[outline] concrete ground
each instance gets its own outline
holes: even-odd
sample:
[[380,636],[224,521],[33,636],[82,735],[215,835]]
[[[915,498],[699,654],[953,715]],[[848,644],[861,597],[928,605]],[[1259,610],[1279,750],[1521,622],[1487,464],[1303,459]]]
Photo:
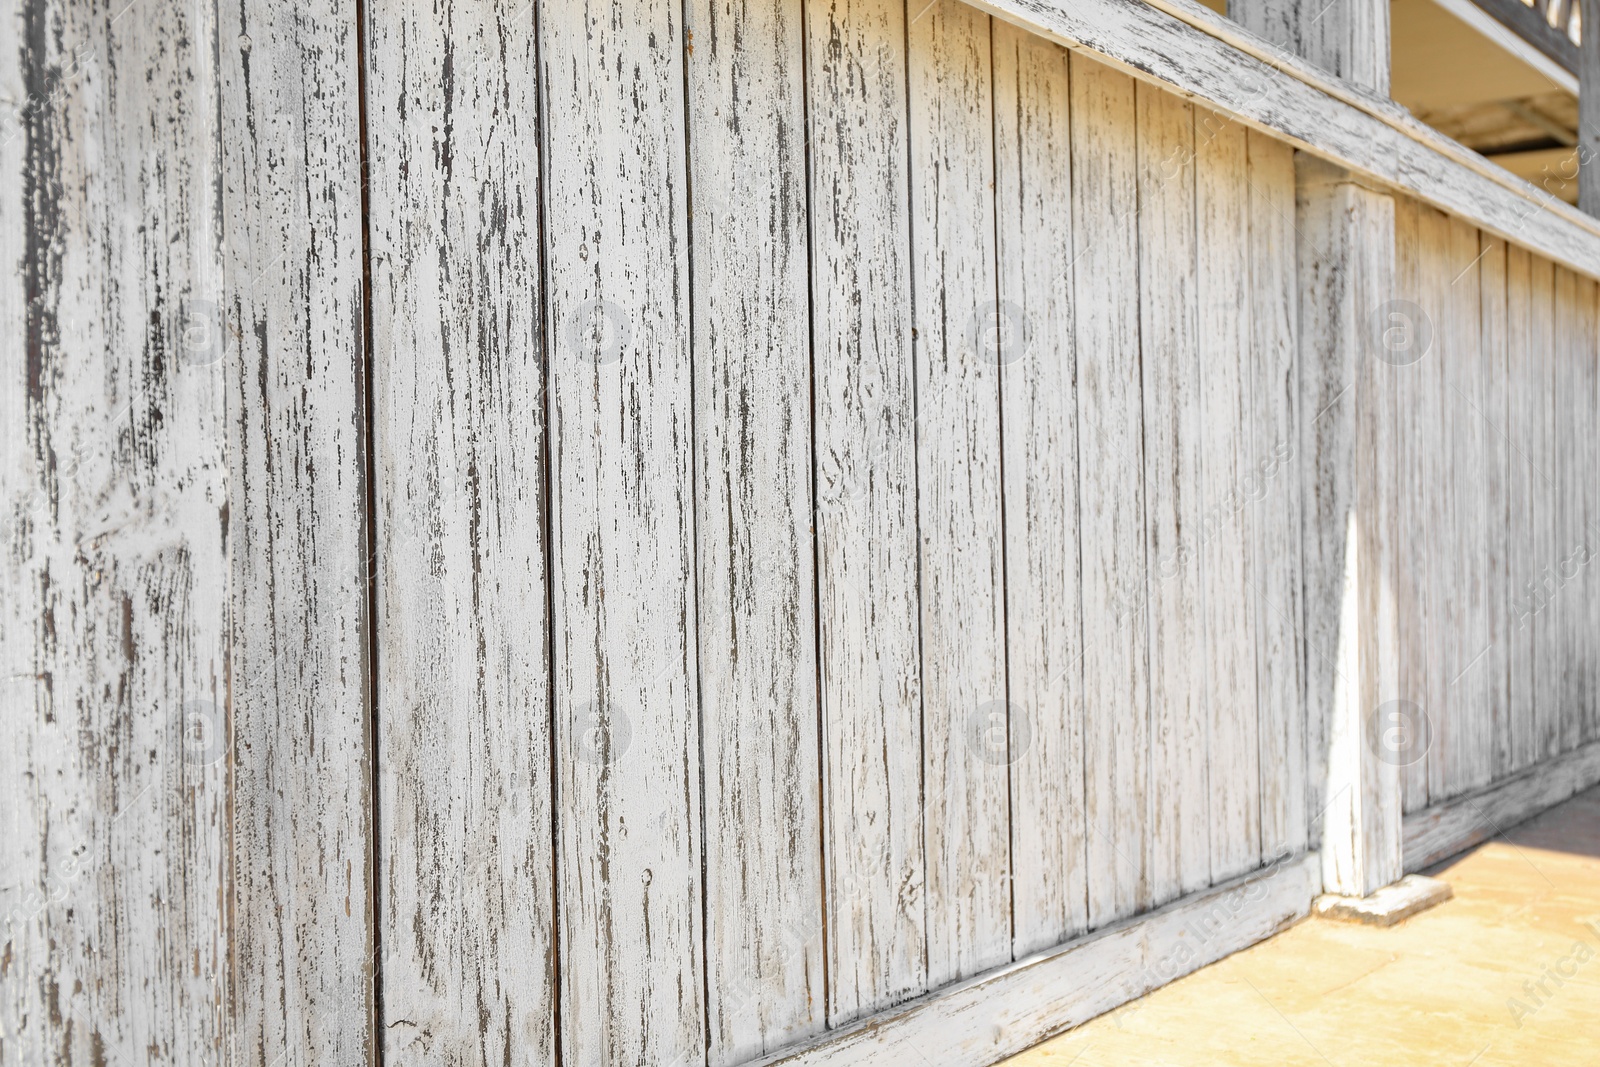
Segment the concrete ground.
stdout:
[[1381,1065],[1448,1067],[1600,1067],[1600,792],[1598,787],[1427,873],[1452,883],[1454,899],[1386,930],[1310,918],[1286,932],[1004,1062],[1009,1067],[1158,1067],[1266,1067],[1377,1067]]

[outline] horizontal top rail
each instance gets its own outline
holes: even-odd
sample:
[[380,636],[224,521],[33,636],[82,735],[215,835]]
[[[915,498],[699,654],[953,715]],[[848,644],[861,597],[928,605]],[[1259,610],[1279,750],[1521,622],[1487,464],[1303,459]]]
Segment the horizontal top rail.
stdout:
[[1087,51],[1135,76],[1161,84],[1368,178],[1398,188],[1507,240],[1521,244],[1590,277],[1600,278],[1600,222],[1506,171],[1420,122],[1398,104],[1328,74],[1191,0],[1069,0],[986,0],[973,0],[978,7],[1068,47]]

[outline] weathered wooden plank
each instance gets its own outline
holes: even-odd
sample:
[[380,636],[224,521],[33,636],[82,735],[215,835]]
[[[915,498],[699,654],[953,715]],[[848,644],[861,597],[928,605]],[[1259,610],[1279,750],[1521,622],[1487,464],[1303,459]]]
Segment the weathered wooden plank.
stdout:
[[376,498],[378,847],[382,860],[382,1003],[385,1056],[475,1066],[512,1054],[520,1063],[554,1063],[556,990],[544,465],[542,283],[539,252],[538,91],[534,20],[514,5],[451,5],[426,12],[383,0],[365,8]]
[[695,661],[693,460],[686,224],[683,39],[678,6],[656,0],[621,8],[593,2],[540,8],[550,380],[551,519],[558,809],[562,1059],[567,1065],[703,1059],[700,761]]
[[1387,95],[1390,81],[1389,4],[1386,0],[1350,0],[1332,5],[1325,0],[1230,0],[1228,15],[1269,43],[1306,59],[1337,77]]
[[1252,559],[1254,532],[1247,487],[1253,465],[1253,414],[1249,363],[1243,354],[1250,351],[1248,164],[1245,128],[1214,112],[1196,111],[1195,182],[1199,234],[1197,291],[1200,355],[1202,521],[1199,533],[1206,664],[1209,823],[1211,830],[1211,879],[1216,882],[1257,866],[1261,857],[1261,786]]
[[0,493],[0,713],[7,731],[0,778],[0,1062],[34,1064],[212,1061],[226,1044],[231,935],[222,906],[228,879],[228,492],[219,237],[216,22],[210,9],[160,1],[119,22],[109,4],[36,2],[0,4],[11,42],[0,49],[0,85],[7,100],[0,134]]
[[1000,311],[1008,318],[1010,351],[1000,374],[1004,477],[1008,678],[1011,704],[1021,710],[1012,723],[1011,829],[1014,956],[1019,958],[1065,941],[1086,927],[1081,598],[1079,588],[1078,465],[1069,69],[1065,49],[998,21],[994,26],[996,174]]
[[228,541],[232,547],[233,885],[231,918],[237,940],[231,989],[239,1055],[254,1064],[288,1060],[360,1063],[375,1055],[373,967],[370,653],[366,497],[359,31],[354,4],[330,0],[294,6],[248,0],[220,9],[223,225],[229,332],[239,340],[240,358],[227,364],[230,433]]
[[989,17],[956,0],[934,0],[908,26],[911,249],[917,413],[917,494],[920,567],[928,986],[934,988],[1011,960],[1008,806],[1011,727],[1005,668],[1004,574],[998,379],[1012,343],[996,295],[993,114]]
[[1254,501],[1251,514],[1254,543],[1252,589],[1257,636],[1256,663],[1260,738],[1262,855],[1302,851],[1308,842],[1304,801],[1306,772],[1300,469],[1297,456],[1299,425],[1298,397],[1299,379],[1296,276],[1295,187],[1293,151],[1285,144],[1253,132],[1248,136],[1249,283],[1252,336],[1249,363],[1253,404],[1251,464],[1244,487],[1246,497]]
[[1555,384],[1552,396],[1558,407],[1554,423],[1558,436],[1559,527],[1554,594],[1551,607],[1561,636],[1560,750],[1569,752],[1581,745],[1590,697],[1588,686],[1588,658],[1594,636],[1588,629],[1589,604],[1585,602],[1586,572],[1593,550],[1585,527],[1587,506],[1586,487],[1591,479],[1590,444],[1591,428],[1585,415],[1593,389],[1588,383],[1594,332],[1592,282],[1558,265],[1555,289]]
[[1560,550],[1557,520],[1561,483],[1561,463],[1554,423],[1559,409],[1553,394],[1556,386],[1556,341],[1555,266],[1549,259],[1535,255],[1530,263],[1531,295],[1530,321],[1532,325],[1529,350],[1539,366],[1535,389],[1537,409],[1531,417],[1539,430],[1537,470],[1541,475],[1536,504],[1537,524],[1534,583],[1538,601],[1534,624],[1537,666],[1535,670],[1537,726],[1534,757],[1535,762],[1557,755],[1561,750],[1561,651],[1556,616],[1551,609]]
[[1146,487],[1150,685],[1149,873],[1153,903],[1162,903],[1211,884],[1210,813],[1208,807],[1207,661],[1202,610],[1201,567],[1205,536],[1201,478],[1201,346],[1197,311],[1195,167],[1195,117],[1193,107],[1174,95],[1149,85],[1137,85],[1139,304],[1143,407],[1144,482]]
[[1448,283],[1447,303],[1438,327],[1443,341],[1440,350],[1446,382],[1447,447],[1441,455],[1450,479],[1445,485],[1455,555],[1449,561],[1448,586],[1454,605],[1448,626],[1447,685],[1441,717],[1443,740],[1443,793],[1433,799],[1476,788],[1490,781],[1492,734],[1489,698],[1489,655],[1492,650],[1488,627],[1485,473],[1486,425],[1479,274],[1483,252],[1477,229],[1459,218],[1451,218],[1443,266]]
[[688,8],[690,166],[700,667],[705,779],[708,1058],[713,1065],[739,1063],[819,1030],[824,1025],[821,822],[811,469],[810,340],[807,317],[806,191],[801,6],[798,0],[750,5],[724,0],[699,0]]
[[1481,236],[1481,259],[1479,263],[1481,352],[1483,363],[1482,413],[1485,453],[1484,516],[1487,557],[1486,582],[1486,639],[1490,645],[1483,664],[1488,690],[1489,753],[1486,765],[1489,776],[1485,781],[1502,779],[1515,769],[1515,735],[1511,682],[1516,636],[1511,627],[1511,579],[1517,542],[1512,541],[1515,455],[1509,434],[1515,392],[1508,369],[1507,254],[1505,242],[1486,234]]
[[1591,743],[1526,768],[1507,779],[1406,816],[1404,826],[1406,871],[1420,870],[1496,836],[1535,815],[1600,782],[1600,744]]
[[1137,168],[1134,83],[1130,77],[1075,54],[1071,66],[1075,318],[1079,405],[1080,541],[1084,645],[1085,767],[1089,921],[1092,928],[1145,909],[1153,896],[1148,870],[1149,707],[1146,550],[1138,325]]
[[1145,993],[1274,934],[1306,916],[1317,884],[1315,855],[1276,857],[1268,868],[1188,896],[1153,913],[1125,920],[1103,931],[908,1004],[903,1009],[797,1049],[761,1061],[752,1067],[828,1067],[917,1062],[937,1056],[937,1063],[965,1067],[982,1067],[1113,1009]]
[[1415,364],[1420,385],[1416,408],[1415,465],[1416,538],[1411,552],[1426,559],[1423,593],[1425,622],[1422,635],[1422,683],[1414,699],[1427,723],[1425,753],[1408,752],[1407,757],[1422,756],[1412,767],[1422,774],[1429,803],[1447,792],[1447,754],[1455,746],[1460,720],[1452,683],[1464,662],[1455,655],[1461,621],[1461,591],[1456,585],[1461,548],[1453,518],[1453,502],[1459,486],[1450,453],[1454,420],[1465,406],[1453,382],[1461,334],[1452,324],[1451,292],[1450,217],[1424,204],[1418,214],[1417,302],[1422,314],[1421,327],[1431,334],[1432,346]]
[[921,808],[921,680],[919,659],[914,420],[906,115],[905,10],[888,0],[842,0],[830,6],[806,7],[808,129],[810,143],[815,457],[818,505],[817,544],[823,711],[825,897],[828,909],[829,1023],[837,1026],[925,989],[924,872]]
[[1508,513],[1508,597],[1507,614],[1509,717],[1511,728],[1511,771],[1521,770],[1538,759],[1537,648],[1535,640],[1538,602],[1535,578],[1542,559],[1537,510],[1545,491],[1545,474],[1537,460],[1544,426],[1539,416],[1543,399],[1541,361],[1533,348],[1532,257],[1527,249],[1513,244],[1506,249],[1505,329],[1508,389],[1507,434],[1510,455]]
[[1577,459],[1577,472],[1584,501],[1583,525],[1580,533],[1582,577],[1578,600],[1583,635],[1579,642],[1585,658],[1584,701],[1580,714],[1579,741],[1584,744],[1600,738],[1600,569],[1596,558],[1600,553],[1600,465],[1600,347],[1600,285],[1580,277],[1576,356],[1583,375],[1577,398],[1580,410],[1580,453]]
[[[1396,298],[1394,312],[1381,327],[1392,332],[1396,344],[1409,343],[1427,347],[1414,361],[1410,349],[1391,356],[1397,362],[1392,378],[1395,406],[1396,472],[1396,531],[1418,530],[1418,537],[1398,536],[1395,581],[1397,626],[1401,641],[1397,659],[1399,695],[1422,709],[1429,682],[1427,649],[1430,621],[1427,577],[1432,558],[1422,548],[1426,543],[1417,524],[1426,521],[1426,457],[1430,449],[1429,366],[1420,365],[1429,358],[1436,360],[1433,319],[1423,311],[1422,263],[1419,202],[1403,195],[1395,200]],[[1400,770],[1404,811],[1419,810],[1427,805],[1426,750],[1408,754]]]
[[1377,711],[1399,697],[1397,612],[1391,588],[1396,570],[1391,518],[1382,504],[1390,474],[1382,469],[1392,455],[1393,385],[1380,366],[1369,309],[1381,309],[1395,287],[1394,201],[1354,182],[1348,173],[1303,155],[1296,159],[1302,379],[1302,411],[1318,413],[1302,420],[1308,717],[1318,728],[1310,758],[1312,836],[1320,842],[1323,881],[1329,892],[1363,896],[1399,877],[1401,788],[1398,765],[1383,755],[1389,724]]

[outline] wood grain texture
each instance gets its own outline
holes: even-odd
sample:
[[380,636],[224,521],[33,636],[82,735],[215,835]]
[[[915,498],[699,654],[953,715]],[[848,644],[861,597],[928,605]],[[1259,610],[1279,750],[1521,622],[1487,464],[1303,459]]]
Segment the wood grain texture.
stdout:
[[1323,0],[1230,0],[1229,16],[1265,40],[1345,80],[1387,96],[1389,88],[1390,67],[1389,4],[1384,0],[1355,0],[1330,6]]
[[999,306],[1021,332],[1022,350],[1006,361],[1001,374],[1001,425],[1003,438],[1008,678],[1013,709],[1011,783],[1012,915],[1016,958],[1053,946],[1084,930],[1087,925],[1082,675],[1083,641],[1079,579],[1078,455],[1069,63],[1066,50],[1014,27],[994,23],[994,57]]
[[1071,68],[1075,318],[1079,400],[1080,542],[1084,645],[1085,767],[1089,922],[1093,928],[1144,909],[1152,898],[1146,801],[1149,784],[1149,705],[1146,546],[1138,308],[1128,295],[1138,292],[1136,118],[1132,78],[1074,54]]
[[1249,289],[1252,336],[1248,360],[1253,402],[1251,464],[1243,490],[1252,503],[1252,596],[1257,639],[1256,658],[1261,777],[1261,841],[1263,857],[1303,850],[1307,842],[1305,795],[1306,776],[1301,503],[1299,447],[1299,353],[1296,279],[1295,184],[1293,151],[1286,145],[1253,132],[1248,135]]
[[558,833],[557,906],[560,918],[562,1058],[569,1065],[704,1058],[700,731],[697,703],[693,461],[683,39],[680,6],[659,0],[626,7],[589,3],[540,8],[539,24],[544,123],[547,317],[550,341],[551,514]]
[[354,4],[330,1],[290,6],[250,0],[224,8],[220,28],[226,319],[241,351],[227,367],[230,426],[228,539],[232,556],[233,882],[235,1056],[251,1064],[297,1061],[364,1063],[375,1057],[372,890],[372,764],[365,512],[364,326],[358,29]]
[[[1433,475],[1426,464],[1435,451],[1436,393],[1433,380],[1439,365],[1434,346],[1434,320],[1423,307],[1428,298],[1423,289],[1423,259],[1420,247],[1423,205],[1411,197],[1397,197],[1395,209],[1396,287],[1398,319],[1390,320],[1411,330],[1414,343],[1430,347],[1420,358],[1397,367],[1394,376],[1398,470],[1396,476],[1398,530],[1414,532],[1397,540],[1396,600],[1398,629],[1403,638],[1399,651],[1398,673],[1401,698],[1416,704],[1424,716],[1432,716],[1429,636],[1438,625],[1433,615],[1427,576],[1435,561],[1428,550],[1430,514],[1428,510]],[[1404,811],[1420,810],[1428,804],[1427,759],[1425,750],[1401,767]]]
[[1534,765],[1506,779],[1408,815],[1404,824],[1405,870],[1421,870],[1472,847],[1600,782],[1600,745],[1592,743]]
[[513,5],[451,5],[425,12],[385,1],[365,8],[377,522],[377,677],[383,1036],[385,1061],[485,1065],[509,1054],[525,1064],[555,1062],[555,970],[543,406],[545,357],[541,312],[538,82],[533,18]]
[[1488,564],[1485,452],[1486,423],[1482,340],[1480,267],[1483,254],[1478,229],[1458,218],[1451,218],[1442,265],[1448,273],[1448,303],[1437,326],[1447,388],[1444,398],[1448,428],[1443,457],[1448,466],[1449,520],[1453,527],[1454,558],[1449,563],[1447,586],[1453,601],[1446,629],[1450,639],[1445,660],[1447,689],[1440,717],[1443,788],[1434,800],[1488,783],[1492,740],[1489,698],[1489,668],[1492,645],[1488,632],[1487,568]]
[[1511,733],[1511,771],[1518,771],[1537,761],[1538,734],[1536,574],[1540,560],[1537,509],[1545,488],[1543,467],[1535,461],[1544,429],[1539,414],[1543,400],[1541,358],[1533,347],[1532,254],[1520,245],[1506,246],[1505,293],[1506,362],[1508,386],[1507,432],[1509,455],[1508,533],[1507,676]]
[[1507,322],[1507,252],[1505,242],[1483,234],[1478,270],[1480,291],[1480,350],[1482,358],[1482,409],[1485,468],[1484,493],[1484,530],[1486,553],[1486,639],[1489,645],[1483,666],[1488,696],[1487,712],[1488,742],[1485,782],[1509,776],[1514,767],[1516,723],[1512,717],[1511,668],[1515,638],[1510,625],[1512,556],[1522,551],[1522,544],[1511,539],[1515,451],[1509,436],[1514,390],[1509,374]]
[[1248,486],[1256,460],[1251,455],[1254,418],[1248,353],[1251,347],[1247,144],[1245,128],[1219,114],[1196,110],[1195,171],[1198,242],[1197,299],[1199,316],[1202,527],[1199,532],[1205,627],[1205,677],[1212,881],[1219,881],[1257,866],[1261,857],[1260,784],[1255,615],[1252,565],[1254,533]]
[[1556,339],[1555,266],[1549,259],[1535,255],[1530,264],[1531,324],[1529,351],[1538,362],[1536,409],[1532,418],[1538,429],[1537,467],[1543,484],[1536,498],[1535,586],[1540,598],[1534,625],[1537,663],[1535,705],[1537,720],[1534,752],[1535,762],[1558,755],[1561,750],[1561,668],[1559,634],[1554,613],[1549,608],[1560,551],[1556,514],[1561,490],[1558,444],[1555,432]]
[[1202,360],[1198,308],[1194,108],[1174,95],[1144,84],[1137,85],[1139,296],[1147,529],[1151,768],[1148,798],[1152,903],[1162,903],[1211,884],[1211,812],[1201,798],[1208,797],[1207,664],[1201,581],[1205,537],[1202,486]]
[[751,1067],[815,1067],[917,1062],[936,1053],[939,1064],[982,1067],[1121,1005],[1155,988],[1272,935],[1306,916],[1316,884],[1315,856],[1282,857],[1268,868],[1189,896],[1149,914],[1124,921],[1052,952],[1046,952],[924,998],[873,1021],[757,1063]]
[[8,99],[0,125],[0,649],[0,713],[8,734],[0,765],[0,1063],[213,1062],[226,1053],[232,935],[221,906],[228,880],[228,486],[224,391],[215,18],[210,10],[157,0],[134,18],[118,19],[118,4],[13,1],[0,5],[0,93]]
[[889,0],[843,0],[806,6],[808,130],[811,165],[811,223],[818,604],[823,694],[824,800],[830,1025],[839,1025],[925,989],[925,925],[916,466],[910,274],[910,196],[907,171],[905,10]]
[[801,5],[797,0],[751,5],[723,0],[700,0],[688,7],[688,76],[692,258],[700,689],[704,754],[708,1054],[711,1065],[739,1063],[822,1029],[825,1018],[818,697],[811,470],[810,353]]
[[1088,51],[1116,69],[1158,83],[1362,176],[1404,190],[1502,237],[1526,242],[1568,266],[1600,276],[1600,224],[1475,156],[1378,95],[1326,74],[1272,46],[1196,3],[1182,3],[1182,17],[1174,16],[1179,0],[981,0],[975,6],[1073,49]]
[[1007,315],[997,302],[991,49],[988,16],[954,0],[937,0],[908,25],[910,173],[921,622],[924,772],[923,831],[927,870],[927,984],[932,989],[1011,960],[1009,816],[1010,713],[1005,667],[1004,567],[998,379],[1014,344]]
[[1465,408],[1454,381],[1461,333],[1453,325],[1449,216],[1425,205],[1419,208],[1417,254],[1418,303],[1425,328],[1431,332],[1432,346],[1415,364],[1420,382],[1414,500],[1418,508],[1411,550],[1422,566],[1426,625],[1422,650],[1422,685],[1413,698],[1430,725],[1424,758],[1406,766],[1410,773],[1420,773],[1429,803],[1446,791],[1447,752],[1452,748],[1459,723],[1452,682],[1463,663],[1457,656],[1457,626],[1462,620],[1463,591],[1457,584],[1461,550],[1452,504],[1457,489],[1450,452],[1454,422]]

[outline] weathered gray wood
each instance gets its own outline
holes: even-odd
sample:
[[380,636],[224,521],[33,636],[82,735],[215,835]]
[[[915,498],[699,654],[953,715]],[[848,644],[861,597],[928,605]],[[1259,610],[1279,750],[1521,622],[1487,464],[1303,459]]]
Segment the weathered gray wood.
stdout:
[[811,474],[810,339],[808,326],[801,3],[797,0],[751,5],[721,0],[699,0],[688,9],[688,54],[697,518],[700,694],[703,722],[709,1063],[736,1064],[819,1030],[824,1025],[821,819]]
[[1531,261],[1531,335],[1529,349],[1538,361],[1537,410],[1532,416],[1539,431],[1538,468],[1542,478],[1536,502],[1538,540],[1534,546],[1536,568],[1533,581],[1540,600],[1534,624],[1537,662],[1535,671],[1537,728],[1534,754],[1536,762],[1558,755],[1561,750],[1561,651],[1556,616],[1550,608],[1560,555],[1560,540],[1557,522],[1561,471],[1555,424],[1559,407],[1555,400],[1557,354],[1556,343],[1555,266],[1549,259],[1535,255]]
[[982,1067],[1115,1008],[1149,991],[1276,933],[1307,915],[1317,879],[1315,856],[1279,857],[1266,869],[1186,897],[1148,915],[1126,920],[1098,933],[916,1001],[899,1010],[804,1047],[757,1062],[753,1067],[810,1067],[922,1062],[924,1058],[955,1067]]
[[1447,754],[1454,748],[1459,718],[1454,681],[1463,664],[1455,647],[1461,622],[1459,576],[1461,549],[1453,516],[1453,502],[1458,488],[1452,455],[1452,426],[1459,412],[1466,409],[1454,380],[1460,336],[1453,323],[1449,216],[1423,204],[1418,211],[1416,255],[1416,303],[1421,313],[1419,338],[1431,335],[1432,347],[1413,364],[1419,383],[1416,412],[1414,503],[1416,508],[1409,553],[1422,570],[1424,617],[1420,687],[1406,696],[1417,704],[1427,724],[1422,753],[1409,748],[1404,765],[1409,773],[1419,774],[1422,792],[1430,802],[1444,795],[1447,787]]
[[1487,683],[1489,742],[1486,781],[1503,779],[1515,769],[1515,722],[1511,686],[1517,639],[1511,616],[1513,560],[1525,550],[1526,541],[1512,539],[1516,452],[1509,436],[1516,390],[1508,363],[1507,244],[1489,235],[1482,235],[1479,266],[1481,351],[1483,362],[1482,414],[1485,463],[1484,513],[1487,556],[1486,583],[1486,639],[1490,645],[1483,666]]
[[997,248],[999,267],[999,307],[1008,319],[1010,353],[1001,374],[1004,479],[1008,677],[1012,708],[1011,821],[1014,956],[1019,958],[1063,942],[1087,927],[1086,899],[1081,602],[1079,586],[1078,466],[1069,70],[1067,51],[1019,28],[994,23]]
[[1600,275],[1600,223],[1478,158],[1380,96],[1322,73],[1189,0],[1077,0],[1069,5],[1052,0],[978,0],[979,7],[1069,47],[1087,49],[1124,72],[1161,83],[1363,175],[1407,190],[1500,236],[1523,241],[1585,273]]
[[1443,792],[1432,799],[1476,788],[1489,782],[1492,738],[1488,687],[1491,645],[1488,633],[1485,449],[1486,426],[1479,271],[1483,254],[1478,230],[1457,217],[1449,220],[1447,241],[1439,265],[1447,272],[1448,298],[1439,321],[1440,355],[1446,382],[1444,401],[1449,433],[1440,456],[1448,466],[1447,494],[1454,558],[1449,561],[1447,586],[1454,603],[1447,626],[1448,650],[1444,663],[1448,681],[1440,721],[1443,740]]
[[1582,373],[1578,398],[1580,411],[1579,454],[1574,458],[1584,504],[1583,520],[1580,536],[1581,582],[1577,598],[1582,634],[1580,645],[1585,657],[1585,683],[1583,707],[1580,711],[1579,742],[1585,744],[1600,738],[1600,643],[1595,639],[1600,633],[1600,533],[1600,362],[1600,285],[1580,277],[1576,360]]
[[364,1063],[374,1055],[372,769],[366,512],[360,89],[356,5],[328,0],[295,6],[248,0],[220,9],[223,231],[228,332],[239,341],[239,358],[226,360],[230,429],[228,542],[232,549],[231,643],[233,888],[230,917],[236,939],[231,992],[237,1056],[258,1065],[284,1061]]
[[1153,897],[1148,872],[1149,707],[1146,549],[1138,322],[1138,249],[1133,219],[1138,208],[1134,82],[1130,77],[1075,53],[1071,60],[1075,318],[1079,401],[1080,541],[1084,644],[1085,770],[1089,923],[1093,928],[1144,909]]
[[521,1063],[555,1062],[555,947],[543,420],[545,371],[539,243],[538,90],[534,22],[514,5],[455,5],[424,11],[382,0],[365,8],[377,539],[377,676],[381,933],[382,1033],[386,1058],[480,1066],[510,1053]]
[[817,3],[806,7],[808,130],[810,144],[815,456],[823,717],[825,894],[828,910],[829,1023],[837,1026],[925,989],[925,917],[921,779],[921,706],[909,228],[904,7],[886,0],[843,0],[829,8]]
[[1208,790],[1212,881],[1219,881],[1255,867],[1261,858],[1259,749],[1254,600],[1252,593],[1253,518],[1246,484],[1252,467],[1253,421],[1249,361],[1240,355],[1250,351],[1248,168],[1245,128],[1216,113],[1196,110],[1195,171],[1198,242],[1197,298],[1199,317],[1202,518],[1199,535],[1205,628],[1205,678],[1208,748]]
[[0,130],[0,501],[0,712],[7,734],[0,771],[0,1061],[19,1064],[206,1062],[228,1041],[232,936],[223,909],[229,869],[228,567],[226,428],[219,239],[216,22],[210,9],[160,1],[119,22],[104,4],[36,2],[0,4],[0,82],[7,100]]
[[1008,772],[1012,733],[1005,668],[1004,574],[998,379],[1014,342],[997,301],[990,17],[954,0],[934,0],[908,27],[912,279],[917,415],[917,486],[921,612],[928,987],[935,988],[1011,960]]
[[1559,489],[1553,501],[1554,548],[1551,560],[1551,592],[1548,611],[1555,636],[1554,649],[1557,664],[1556,719],[1556,750],[1565,753],[1577,747],[1583,696],[1582,643],[1586,637],[1578,631],[1579,605],[1574,602],[1580,594],[1574,580],[1579,576],[1582,504],[1578,497],[1580,482],[1577,470],[1579,451],[1577,411],[1579,340],[1569,334],[1578,327],[1576,275],[1558,264],[1554,273],[1554,306],[1551,397],[1554,407],[1551,423],[1554,439],[1555,480]]
[[693,464],[685,175],[684,45],[679,6],[656,0],[620,8],[592,3],[540,7],[550,388],[551,514],[558,833],[562,1057],[568,1065],[703,1059],[700,741],[696,699]]
[[1289,146],[1252,131],[1248,136],[1250,345],[1249,365],[1253,403],[1251,464],[1242,489],[1253,503],[1251,514],[1254,543],[1252,591],[1257,637],[1256,663],[1259,713],[1261,785],[1261,842],[1263,856],[1303,850],[1307,843],[1305,796],[1306,776],[1301,503],[1299,449],[1299,386],[1294,158]]
[[1211,884],[1211,818],[1208,783],[1207,654],[1200,579],[1206,534],[1201,479],[1201,347],[1198,313],[1194,108],[1177,96],[1144,83],[1137,87],[1139,295],[1147,529],[1150,685],[1150,875],[1152,902],[1160,904]]
[[[1579,173],[1579,207],[1592,216],[1600,212],[1600,149],[1600,34],[1582,33],[1578,49],[1579,115],[1578,143]],[[1585,11],[1590,17],[1590,26],[1594,23],[1592,13]]]
[[1305,59],[1336,76],[1387,96],[1390,80],[1389,31],[1389,0],[1248,0],[1229,0],[1229,16],[1268,42]]
[[1313,792],[1313,836],[1319,839],[1325,889],[1361,897],[1399,877],[1401,790],[1397,763],[1381,758],[1382,705],[1398,698],[1396,606],[1394,602],[1393,437],[1394,382],[1369,335],[1370,314],[1394,293],[1394,200],[1353,183],[1345,173],[1302,155],[1297,162],[1297,218],[1300,244],[1302,411],[1319,413],[1302,423],[1306,529],[1314,532],[1305,543],[1308,714],[1310,722],[1327,724],[1323,749],[1312,757],[1317,785]]
[[1537,460],[1544,425],[1539,417],[1542,398],[1542,362],[1533,346],[1532,257],[1527,249],[1517,245],[1506,246],[1505,330],[1508,401],[1506,432],[1509,453],[1508,552],[1506,631],[1508,650],[1509,719],[1511,726],[1511,771],[1518,771],[1536,762],[1538,745],[1537,608],[1535,577],[1542,559],[1537,510],[1545,490],[1545,474]]
[[1575,794],[1600,783],[1600,744],[1593,743],[1541,762],[1509,778],[1407,816],[1404,825],[1404,862],[1407,871],[1423,869],[1499,834]]

